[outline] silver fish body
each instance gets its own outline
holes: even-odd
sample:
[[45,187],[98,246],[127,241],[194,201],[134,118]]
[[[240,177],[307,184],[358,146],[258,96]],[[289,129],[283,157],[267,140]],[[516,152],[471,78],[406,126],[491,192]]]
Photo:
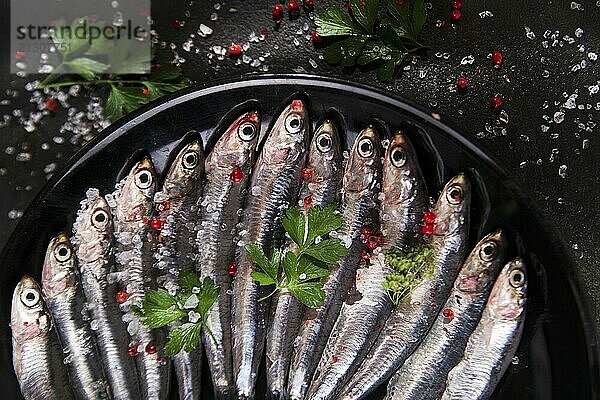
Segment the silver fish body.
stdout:
[[[293,343],[299,330],[305,306],[287,290],[282,290],[277,292],[273,298],[266,339],[266,368],[268,393],[272,399],[282,399],[286,397],[286,389],[287,379],[293,348]],[[299,197],[299,203],[310,202],[312,207],[338,203],[343,172],[340,138],[336,128],[330,121],[326,120],[317,128],[310,145],[309,153]],[[285,247],[289,249],[294,245],[289,239]]]
[[474,248],[461,269],[448,298],[427,335],[416,350],[405,362],[388,382],[386,400],[417,399],[437,399],[442,393],[447,375],[461,358],[468,339],[478,323],[493,282],[503,262],[507,244],[503,232],[499,230],[484,237]]
[[113,212],[114,233],[116,246],[115,257],[117,269],[121,274],[120,287],[127,292],[129,297],[121,306],[125,313],[128,321],[127,329],[133,344],[139,351],[135,357],[143,398],[157,400],[168,398],[170,367],[161,362],[162,358],[153,349],[162,348],[165,342],[164,333],[161,329],[152,329],[140,323],[139,318],[132,313],[131,305],[141,306],[145,291],[150,285],[154,272],[148,256],[148,219],[152,216],[153,198],[157,184],[157,179],[153,164],[149,157],[145,157],[134,165],[129,174],[119,184],[113,196],[116,203]]
[[337,235],[349,249],[348,254],[337,266],[333,267],[323,287],[326,295],[322,306],[315,310],[307,310],[298,335],[298,345],[295,349],[288,379],[288,394],[291,399],[299,400],[304,398],[311,382],[312,378],[344,301],[355,282],[355,273],[361,258],[361,252],[365,247],[360,237],[362,230],[365,226],[376,226],[378,222],[378,205],[377,200],[381,182],[381,145],[377,133],[373,127],[369,126],[358,135],[353,145],[343,178],[342,213],[345,223]]
[[[184,145],[173,160],[165,177],[161,190],[155,193],[155,209],[159,212],[155,219],[162,222],[158,225],[159,229],[156,248],[154,252],[155,264],[159,271],[164,271],[163,276],[165,289],[174,295],[177,289],[177,277],[180,270],[195,270],[193,255],[195,255],[197,206],[200,198],[204,173],[204,153],[202,141],[198,138]],[[202,347],[200,342],[198,347],[188,352],[183,351],[172,357],[179,393],[180,399],[199,399],[201,390],[201,371]],[[167,329],[174,329],[180,323],[173,323]]]
[[[383,255],[378,251],[369,262],[365,262],[358,268],[356,276],[356,291],[362,295],[358,301],[343,304],[341,310],[315,374],[308,398],[316,400],[330,399],[337,395],[356,371],[377,337],[392,308],[392,303],[389,295],[383,284],[387,275],[392,272],[392,268],[385,263]],[[415,239],[418,226],[427,201],[426,187],[415,152],[407,138],[398,132],[390,142],[384,158],[382,183],[380,227],[384,238],[384,248],[396,247],[402,249]]]
[[434,251],[434,268],[431,276],[425,279],[396,307],[392,311],[377,339],[356,374],[352,377],[340,396],[343,400],[361,399],[388,379],[404,362],[417,347],[426,335],[448,295],[465,255],[468,239],[471,193],[469,179],[460,173],[446,184],[439,197],[433,211],[436,216],[431,244]]
[[[304,164],[308,146],[309,122],[307,106],[300,100],[293,100],[278,117],[267,137],[252,174],[249,193],[245,200],[245,207],[240,235],[240,243],[257,243],[268,253],[273,248],[279,224],[286,208],[295,202],[299,185],[300,171]],[[255,264],[243,246],[240,246],[236,256],[237,271],[233,282],[232,313],[233,353],[234,373],[237,395],[241,399],[250,399],[254,397],[254,387],[264,347],[268,301],[257,302],[265,290],[252,279],[251,274],[255,269]]]
[[121,312],[116,301],[117,286],[109,283],[107,278],[112,266],[111,257],[111,251],[113,244],[113,225],[109,207],[105,199],[99,195],[98,191],[89,189],[88,198],[82,202],[82,208],[79,212],[73,228],[74,236],[72,241],[80,268],[83,290],[88,302],[88,306],[91,319],[90,326],[95,334],[98,347],[102,356],[106,377],[110,385],[113,398],[118,399],[140,399],[141,395],[135,362],[128,354],[129,339],[125,325],[121,319]]
[[57,332],[53,325],[52,318],[43,298],[41,291],[36,281],[25,275],[17,285],[12,298],[11,321],[13,356],[13,366],[21,388],[21,393],[26,400],[67,400],[75,398],[70,390],[66,368],[63,363],[64,356],[58,340]]
[[469,339],[462,360],[449,372],[442,400],[462,399],[479,400],[490,399],[497,384],[510,364],[519,344],[523,328],[525,313],[527,285],[527,277],[525,265],[521,259],[517,258],[506,265],[501,272],[492,289],[481,319]]
[[206,181],[201,202],[197,238],[199,257],[196,268],[202,279],[209,277],[220,287],[219,296],[208,313],[206,322],[210,329],[212,337],[205,330],[201,336],[210,369],[216,399],[235,399],[232,356],[231,319],[231,299],[230,295],[231,279],[228,269],[235,256],[235,246],[234,241],[236,226],[241,218],[238,211],[243,205],[243,195],[248,183],[260,130],[260,115],[256,110],[243,114],[234,121],[219,140],[207,158],[205,164]]
[[52,239],[47,249],[42,272],[42,286],[46,304],[54,322],[63,349],[68,349],[66,357],[70,361],[65,363],[70,378],[72,391],[77,398],[94,399],[108,399],[110,390],[103,371],[102,361],[95,340],[93,333],[89,325],[84,293],[79,278],[76,259],[69,238],[62,232]]

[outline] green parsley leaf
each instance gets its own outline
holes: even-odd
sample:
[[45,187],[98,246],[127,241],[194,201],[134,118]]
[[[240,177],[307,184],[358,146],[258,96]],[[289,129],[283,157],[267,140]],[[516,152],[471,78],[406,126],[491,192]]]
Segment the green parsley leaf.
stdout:
[[394,50],[390,47],[386,45],[377,43],[370,42],[365,45],[365,47],[363,51],[357,60],[357,65],[366,65],[370,63],[384,59],[391,59]]
[[255,271],[250,273],[253,280],[257,281],[260,285],[265,286],[274,285],[278,284],[276,283],[278,282],[268,275],[262,272],[259,272]]
[[94,79],[95,75],[104,72],[109,66],[105,64],[87,57],[81,57],[68,61],[63,61],[63,66],[67,67],[73,70],[74,72],[88,80]]
[[293,207],[288,209],[282,221],[283,226],[289,235],[296,245],[302,248],[304,244],[305,230],[305,217],[300,212],[298,208]]
[[192,292],[193,288],[201,288],[202,284],[199,277],[195,272],[182,270],[184,271],[180,271],[178,278],[178,283],[181,289],[185,291]]
[[362,0],[350,0],[350,7],[353,15],[357,21],[367,32],[372,34],[374,29],[375,22],[377,17],[377,12],[379,4],[379,0],[372,0],[368,1]]
[[324,207],[311,207],[308,212],[308,233],[306,239],[306,245],[311,245],[317,237],[328,234],[332,231],[339,229],[343,224],[343,219],[341,215],[336,213],[336,205],[328,205]]
[[412,21],[413,31],[415,35],[415,39],[421,32],[423,27],[426,20],[426,12],[424,0],[415,0],[413,7]]
[[395,70],[396,66],[400,65],[404,59],[407,53],[399,53],[391,60],[387,61],[380,66],[377,71],[377,76],[379,80],[384,81],[390,81],[393,77]]
[[360,35],[364,34],[360,27],[354,23],[349,15],[339,7],[330,7],[323,13],[317,16],[315,22],[317,26],[317,33],[321,36],[325,37],[330,36]]
[[152,328],[159,328],[168,324],[176,321],[186,316],[186,312],[180,309],[175,298],[169,294],[166,290],[159,288],[160,289],[146,291],[142,305],[142,307],[134,309],[134,311],[140,318],[142,323]]
[[277,282],[279,271],[279,264],[281,256],[280,252],[278,250],[274,250],[270,258],[266,257],[261,246],[253,243],[248,243],[245,247],[250,256],[253,260],[264,272],[268,276],[273,280]]
[[220,287],[216,285],[214,281],[210,277],[205,277],[200,288],[200,292],[197,294],[199,301],[196,311],[201,315],[203,321],[205,321],[207,316],[208,312],[214,304],[220,292]]
[[348,253],[348,249],[343,245],[339,239],[334,238],[324,240],[309,247],[303,253],[327,264],[334,264],[340,261]]
[[323,289],[323,284],[319,282],[305,282],[289,287],[289,289],[293,295],[305,305],[310,308],[316,308],[320,306],[323,302],[325,298],[325,293]]
[[172,356],[178,353],[182,350],[188,352],[196,348],[199,342],[201,329],[201,324],[185,323],[171,330],[168,335],[168,341],[165,346],[165,352],[167,356]]
[[358,36],[356,37],[352,37],[332,44],[326,48],[323,55],[326,61],[331,64],[341,64],[342,67],[349,67],[354,65],[356,59],[360,54],[367,38],[363,36]]
[[127,112],[131,112],[137,108],[142,104],[143,100],[141,97],[143,96],[141,89],[137,88],[123,87],[118,87],[115,85],[111,85],[111,89],[105,108],[106,115],[111,121],[115,121],[121,117]]
[[286,279],[286,284],[289,286],[297,283],[299,279],[298,266],[299,261],[297,255],[293,252],[290,251],[286,252],[282,262],[284,274]]
[[406,50],[401,38],[404,31],[400,31],[396,29],[390,24],[382,25],[379,31],[379,34],[383,42],[391,46],[397,51],[403,52]]
[[329,270],[324,267],[322,263],[310,259],[306,257],[301,257],[299,260],[297,273],[298,275],[298,279],[301,283],[309,280],[322,278],[329,275]]

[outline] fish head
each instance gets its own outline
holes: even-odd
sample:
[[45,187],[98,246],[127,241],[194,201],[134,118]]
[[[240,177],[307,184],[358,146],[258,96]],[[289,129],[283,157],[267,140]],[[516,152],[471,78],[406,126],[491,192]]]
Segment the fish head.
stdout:
[[342,158],[340,138],[337,130],[334,124],[330,120],[325,120],[317,129],[311,141],[307,164],[307,168],[311,169],[313,178],[312,179],[313,182],[323,182],[340,176],[342,172],[341,167],[341,162]]
[[43,337],[48,333],[52,325],[51,318],[46,306],[39,286],[34,279],[25,275],[17,285],[14,291],[12,300],[11,321],[11,327],[13,335],[13,339],[19,344],[37,337]]
[[455,282],[455,287],[462,292],[471,293],[481,292],[487,288],[495,278],[506,253],[507,241],[504,233],[500,228],[486,236],[478,242],[463,265]]
[[439,197],[435,207],[434,213],[436,216],[432,233],[436,236],[448,236],[458,234],[462,226],[468,223],[471,199],[471,188],[469,179],[462,172],[454,177],[446,184]]
[[117,220],[125,223],[142,221],[144,217],[150,216],[152,211],[153,198],[157,183],[156,173],[151,158],[146,156],[135,164],[128,175],[123,182],[121,192],[117,204],[115,213]]
[[408,138],[402,132],[397,132],[392,139],[386,151],[383,164],[383,188],[382,192],[384,195],[383,203],[391,205],[401,205],[408,202],[415,197],[418,190],[424,190],[424,186],[418,186],[421,179],[421,174],[417,159],[416,153]]
[[259,162],[266,165],[293,165],[302,161],[302,157],[305,155],[308,142],[309,128],[309,120],[307,106],[302,100],[296,99],[288,106],[284,110],[279,116],[273,126],[263,146]]
[[42,285],[46,296],[51,297],[59,295],[64,292],[67,288],[72,287],[76,284],[77,277],[76,274],[76,259],[68,236],[64,233],[60,233],[50,241],[45,257],[42,272]]
[[260,133],[260,126],[261,121],[259,112],[257,110],[245,113],[237,118],[228,128],[215,145],[206,160],[206,169],[207,175],[214,168],[223,168],[228,169],[238,168],[247,172],[249,171]]
[[357,137],[350,152],[348,161],[346,165],[343,181],[344,191],[359,193],[365,190],[372,190],[378,182],[381,174],[381,144],[377,132],[374,127],[370,125],[361,131]]
[[112,241],[113,227],[111,212],[107,202],[102,195],[88,202],[85,208],[81,210],[76,222],[76,226],[74,238],[74,244],[77,248],[77,255],[81,262],[86,263],[93,262],[101,258],[106,257],[110,250]]
[[164,180],[163,184],[162,193],[163,197],[169,201],[180,199],[184,197],[198,187],[204,173],[204,167],[205,161],[203,145],[200,138],[189,143],[182,148],[174,159]]
[[522,259],[518,257],[506,264],[500,273],[491,291],[487,307],[495,318],[500,319],[513,320],[517,318],[524,312],[526,299],[527,283],[527,279],[526,266]]

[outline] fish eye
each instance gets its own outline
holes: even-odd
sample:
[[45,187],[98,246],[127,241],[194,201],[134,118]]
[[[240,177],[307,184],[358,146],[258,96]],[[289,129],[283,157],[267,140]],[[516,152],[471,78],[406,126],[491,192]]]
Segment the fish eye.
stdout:
[[188,151],[190,152],[185,153],[183,157],[182,158],[182,164],[185,169],[191,169],[195,168],[198,164],[198,157],[197,153],[193,151]]
[[54,251],[54,255],[57,261],[62,262],[68,261],[71,257],[71,249],[67,245],[63,243],[56,247]]
[[455,205],[459,204],[463,199],[463,193],[462,188],[458,185],[453,185],[448,189],[446,197],[449,203]]
[[40,300],[40,296],[38,292],[36,290],[27,288],[22,291],[20,295],[20,299],[23,304],[28,307],[32,307],[36,306],[39,302]]
[[294,134],[300,132],[303,126],[303,122],[301,117],[297,114],[291,114],[286,117],[285,122],[285,127],[288,132],[292,134]]
[[400,146],[396,146],[398,147],[393,148],[391,152],[390,153],[390,160],[395,167],[400,168],[404,166],[406,162],[406,155],[404,149]]
[[485,261],[489,261],[493,260],[496,254],[497,248],[497,246],[495,242],[490,241],[484,244],[483,245],[480,250],[479,254],[481,259]]
[[525,282],[525,272],[522,270],[517,268],[517,269],[512,270],[509,275],[509,282],[512,287],[517,288],[523,286]]
[[137,187],[141,189],[145,189],[149,188],[152,184],[153,180],[152,175],[149,171],[144,169],[138,172],[135,177],[135,183]]
[[107,212],[101,209],[96,209],[98,210],[95,210],[92,216],[92,225],[98,229],[103,229],[106,225],[108,222],[108,217],[109,219]]
[[361,157],[366,158],[372,156],[374,152],[374,146],[372,140],[369,138],[364,138],[359,141],[358,146],[358,153]]
[[251,141],[255,136],[256,132],[256,128],[254,124],[250,122],[245,122],[238,127],[238,135],[242,141]]
[[333,141],[329,133],[322,133],[317,139],[316,143],[317,147],[318,150],[323,153],[326,153],[332,150]]

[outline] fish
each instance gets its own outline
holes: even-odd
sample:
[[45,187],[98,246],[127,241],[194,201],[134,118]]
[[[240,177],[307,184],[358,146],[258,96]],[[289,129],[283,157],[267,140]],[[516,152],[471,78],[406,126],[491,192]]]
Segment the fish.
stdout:
[[114,206],[112,210],[116,249],[115,253],[116,269],[121,272],[120,286],[127,296],[121,307],[125,314],[124,318],[128,321],[127,329],[136,351],[132,353],[136,361],[142,393],[144,399],[166,399],[169,393],[170,369],[163,361],[162,355],[158,354],[158,349],[164,347],[165,339],[163,330],[150,328],[140,323],[140,319],[131,312],[131,306],[141,307],[146,289],[151,283],[153,271],[147,248],[150,244],[147,235],[149,228],[148,219],[152,216],[153,206],[153,198],[157,185],[157,177],[151,157],[145,156],[133,166],[128,175],[117,185],[117,189],[112,195]]
[[428,200],[426,187],[418,162],[416,154],[408,138],[398,131],[388,146],[384,158],[381,198],[380,227],[384,240],[382,247],[373,251],[373,256],[368,260],[364,260],[356,273],[356,291],[363,296],[355,302],[343,304],[340,312],[316,371],[307,397],[312,400],[329,400],[336,396],[356,371],[377,337],[392,309],[392,301],[383,284],[387,275],[393,272],[393,268],[385,262],[381,249],[392,248],[405,249],[409,243],[415,241],[422,216]]
[[73,393],[77,398],[94,399],[110,399],[110,389],[103,370],[102,360],[92,331],[89,325],[89,317],[85,303],[85,299],[79,275],[76,257],[69,239],[65,233],[60,233],[50,240],[45,256],[42,273],[42,289],[48,310],[52,316],[63,349],[67,349],[65,359],[69,361],[64,363],[68,371]]
[[50,312],[43,298],[41,290],[33,278],[25,275],[16,286],[13,294],[10,325],[12,333],[13,364],[23,397],[27,400],[67,400],[75,398],[70,390],[66,368],[63,363],[63,355]]
[[430,244],[433,250],[433,271],[393,309],[378,337],[365,359],[339,396],[340,399],[353,400],[363,399],[376,388],[389,379],[411,354],[425,337],[447,297],[464,259],[468,242],[471,196],[470,180],[463,174],[458,174],[447,183],[441,193],[433,210],[435,218]]
[[81,202],[82,206],[73,225],[73,235],[72,242],[79,265],[83,289],[88,304],[88,308],[91,319],[90,326],[95,335],[97,344],[103,360],[105,374],[110,385],[113,398],[118,399],[141,399],[141,395],[135,362],[128,354],[129,346],[129,339],[125,325],[121,319],[121,313],[116,299],[117,285],[108,283],[108,276],[113,266],[112,251],[114,242],[112,217],[107,201],[99,193],[98,189],[88,189],[87,198]]
[[265,290],[250,275],[257,267],[243,245],[251,242],[260,245],[267,254],[275,244],[280,223],[286,209],[295,202],[300,182],[300,171],[305,162],[307,152],[310,129],[309,115],[306,103],[299,99],[294,99],[277,118],[266,138],[250,179],[249,194],[246,198],[241,230],[239,236],[235,265],[236,271],[233,283],[232,310],[233,364],[238,399],[254,399],[255,384],[264,348],[268,302],[258,300]]
[[[343,173],[342,164],[342,153],[339,134],[337,129],[331,121],[325,120],[316,130],[311,141],[306,167],[302,170],[302,183],[298,202],[300,207],[307,203],[312,207],[338,203]],[[266,348],[266,370],[268,394],[273,399],[285,398],[286,392],[287,377],[291,360],[294,340],[298,332],[305,307],[300,301],[293,296],[289,290],[283,289],[275,294],[272,301],[271,312],[267,329]],[[284,247],[289,250],[295,247],[292,241],[288,240]],[[307,208],[301,208],[304,212]]]
[[260,131],[260,112],[253,110],[242,114],[230,125],[215,145],[205,161],[206,180],[203,190],[203,196],[199,209],[200,215],[197,231],[197,241],[199,256],[196,269],[202,279],[211,278],[220,289],[219,296],[209,311],[206,321],[212,336],[205,329],[202,334],[202,340],[212,377],[215,399],[235,399],[233,369],[231,327],[231,299],[229,294],[231,283],[229,272],[229,266],[235,256],[235,240],[236,226],[241,218],[239,211],[242,207],[244,196],[251,172]]
[[306,311],[296,340],[298,345],[294,349],[288,380],[288,397],[295,400],[304,399],[334,324],[344,301],[348,301],[355,281],[356,270],[361,259],[361,253],[366,247],[362,240],[361,235],[365,227],[370,226],[374,229],[378,222],[378,196],[381,184],[382,166],[381,161],[382,153],[381,144],[376,127],[369,125],[359,133],[351,149],[344,173],[342,187],[341,213],[345,222],[336,235],[349,250],[347,254],[339,264],[333,267],[324,285],[325,297],[323,305],[316,309]]
[[[177,277],[180,270],[195,270],[195,262],[191,256],[196,253],[196,236],[195,227],[198,214],[198,204],[200,199],[204,174],[204,166],[205,160],[203,144],[200,137],[196,134],[192,134],[184,140],[190,141],[182,147],[173,160],[164,179],[161,190],[156,192],[154,198],[154,204],[157,214],[151,223],[157,233],[157,243],[154,251],[155,259],[155,267],[164,272],[163,276],[165,289],[174,296],[177,290]],[[202,347],[200,342],[198,347],[188,352],[182,351],[172,357],[176,377],[178,384],[179,398],[189,400],[200,398],[201,386]],[[171,330],[180,325],[178,322],[169,325],[168,329]]]
[[498,229],[484,237],[474,248],[460,270],[449,296],[426,337],[415,351],[392,377],[387,386],[386,400],[417,399],[437,399],[443,391],[447,375],[462,357],[468,338],[475,328],[480,318],[492,285],[504,260],[507,244],[506,237],[502,230]]
[[492,289],[481,319],[468,341],[462,359],[448,374],[445,390],[442,396],[442,400],[460,399],[481,400],[491,398],[495,388],[510,364],[516,352],[521,338],[526,311],[527,295],[527,276],[525,262],[518,257],[504,266]]

